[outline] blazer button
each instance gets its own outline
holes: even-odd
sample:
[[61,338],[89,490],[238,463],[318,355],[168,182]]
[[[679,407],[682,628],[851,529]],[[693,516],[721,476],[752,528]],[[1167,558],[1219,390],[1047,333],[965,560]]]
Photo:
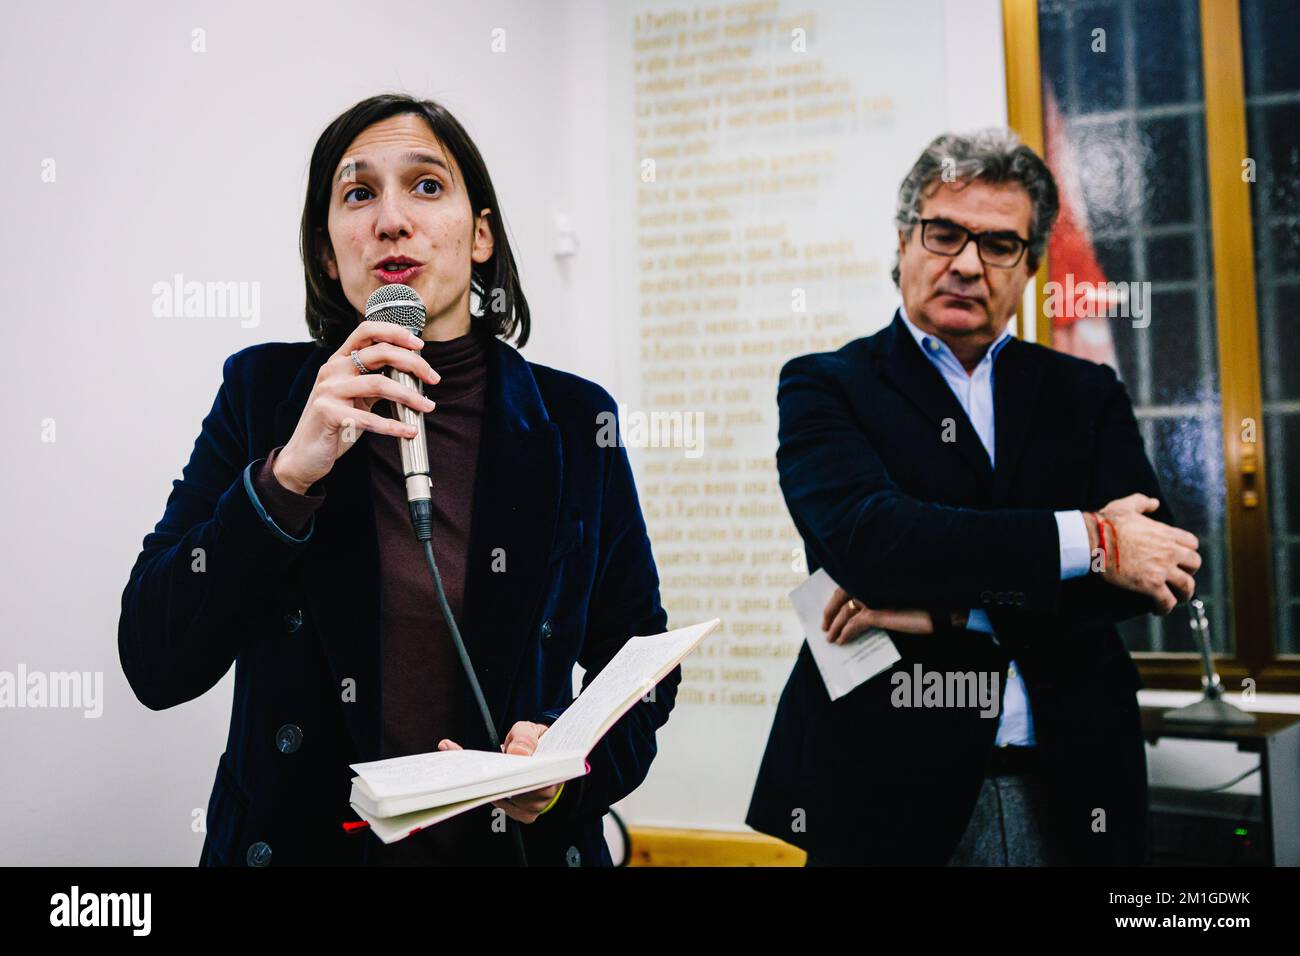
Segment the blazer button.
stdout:
[[285,614],[284,619],[288,633],[295,633],[301,628],[303,621],[303,613],[301,609],[298,609]]
[[542,622],[540,629],[540,640],[543,645],[549,645],[551,641],[553,629],[550,620],[547,619]]
[[271,858],[271,849],[268,844],[262,841],[258,841],[250,846],[246,854],[246,861],[248,866],[253,867],[261,867],[269,865]]
[[565,857],[566,864],[571,867],[577,867],[581,865],[581,858],[580,853],[575,846],[570,846],[566,852]]
[[293,724],[285,724],[278,729],[276,736],[276,746],[281,753],[289,754],[297,751],[301,745],[303,734],[300,728]]

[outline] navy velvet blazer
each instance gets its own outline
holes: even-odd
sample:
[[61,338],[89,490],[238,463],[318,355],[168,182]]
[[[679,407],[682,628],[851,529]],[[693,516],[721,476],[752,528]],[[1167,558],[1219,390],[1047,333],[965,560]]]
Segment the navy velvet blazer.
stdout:
[[[138,699],[158,711],[203,695],[235,665],[235,686],[228,741],[216,769],[201,865],[364,864],[377,840],[367,832],[346,836],[340,824],[356,817],[348,804],[352,762],[377,759],[381,752],[379,559],[371,504],[368,453],[353,448],[323,480],[327,496],[302,544],[287,540],[262,518],[251,492],[251,467],[291,436],[328,350],[308,343],[262,343],[228,357],[222,385],[160,522],[146,537],[123,594],[118,643],[122,668]],[[612,397],[600,386],[571,374],[526,362],[514,348],[494,338],[489,347],[488,378],[461,629],[501,740],[518,720],[552,722],[571,701],[573,663],[585,667],[584,687],[630,637],[666,631],[656,571],[625,449],[597,445],[598,414],[617,411]],[[681,676],[679,667],[621,718],[589,756],[590,774],[568,783],[554,808],[522,829],[530,865],[609,865],[601,821],[609,806],[640,785],[656,752],[655,730],[667,721]],[[483,815],[484,842],[468,862],[512,864],[513,839],[491,831],[489,805],[470,812]],[[465,748],[490,749],[472,695],[466,690]],[[286,753],[276,744],[285,724],[299,728],[301,745]],[[355,679],[356,702],[343,703],[342,681]],[[506,571],[493,571],[493,552],[506,552]],[[203,549],[205,570],[193,571],[195,549]],[[393,439],[362,431],[359,442]]]
[[[871,608],[985,609],[999,639],[964,629],[950,636],[890,634],[902,657],[894,671],[996,672],[1004,690],[1008,660],[1015,658],[1024,677],[1052,810],[1053,834],[1065,857],[1076,863],[1140,864],[1145,856],[1146,770],[1136,691],[1142,684],[1114,623],[1151,611],[1146,597],[1105,584],[1096,574],[1061,582],[1055,510],[1094,510],[1135,491],[1161,499],[1155,520],[1175,523],[1143,447],[1127,392],[1112,369],[1013,338],[998,355],[994,379],[996,470],[950,387],[923,354],[896,311],[891,326],[833,352],[801,356],[785,364],[779,381],[779,481],[812,570],[823,566],[840,585]],[[972,708],[907,708],[891,706],[892,672],[880,675],[832,703],[805,643],[780,699],[747,816],[750,826],[805,848],[825,862],[944,865],[955,850],[975,805],[998,724]],[[957,440],[943,440],[951,424]]]

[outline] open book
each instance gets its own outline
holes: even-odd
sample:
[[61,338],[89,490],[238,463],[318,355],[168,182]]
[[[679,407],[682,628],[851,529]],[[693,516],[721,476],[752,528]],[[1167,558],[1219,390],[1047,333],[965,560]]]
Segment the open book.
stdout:
[[484,804],[521,793],[543,788],[586,774],[591,769],[585,759],[607,731],[719,625],[721,620],[716,619],[652,636],[632,637],[541,737],[536,751],[531,756],[467,750],[433,752],[349,765],[359,775],[353,778],[350,804],[384,843],[393,843],[427,827]]

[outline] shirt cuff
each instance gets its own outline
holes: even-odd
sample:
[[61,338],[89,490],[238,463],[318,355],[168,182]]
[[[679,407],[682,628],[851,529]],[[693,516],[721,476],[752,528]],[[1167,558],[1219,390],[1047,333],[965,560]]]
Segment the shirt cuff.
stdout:
[[1088,531],[1082,511],[1055,511],[1060,549],[1060,579],[1065,580],[1087,574],[1091,565],[1091,555]]
[[314,530],[314,514],[325,499],[324,492],[298,494],[280,484],[273,471],[276,458],[281,448],[277,446],[260,465],[255,461],[246,471],[246,482],[249,496],[262,520],[281,538],[293,543],[302,543],[309,540]]

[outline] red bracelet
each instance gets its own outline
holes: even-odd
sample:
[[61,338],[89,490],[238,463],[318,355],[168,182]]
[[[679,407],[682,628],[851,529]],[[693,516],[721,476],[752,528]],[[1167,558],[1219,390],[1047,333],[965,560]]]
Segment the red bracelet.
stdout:
[[1107,518],[1106,520],[1107,524],[1109,524],[1111,529],[1111,535],[1115,552],[1116,559],[1115,563],[1117,572],[1120,569],[1120,556],[1118,542],[1118,536],[1113,524]]
[[1098,529],[1101,549],[1103,556],[1103,574],[1109,563],[1109,559],[1106,545],[1105,520],[1098,515]]
[[1103,558],[1103,574],[1107,564],[1107,551],[1106,546],[1104,521],[1098,513],[1094,512],[1089,513],[1094,519],[1098,532],[1100,547]]

